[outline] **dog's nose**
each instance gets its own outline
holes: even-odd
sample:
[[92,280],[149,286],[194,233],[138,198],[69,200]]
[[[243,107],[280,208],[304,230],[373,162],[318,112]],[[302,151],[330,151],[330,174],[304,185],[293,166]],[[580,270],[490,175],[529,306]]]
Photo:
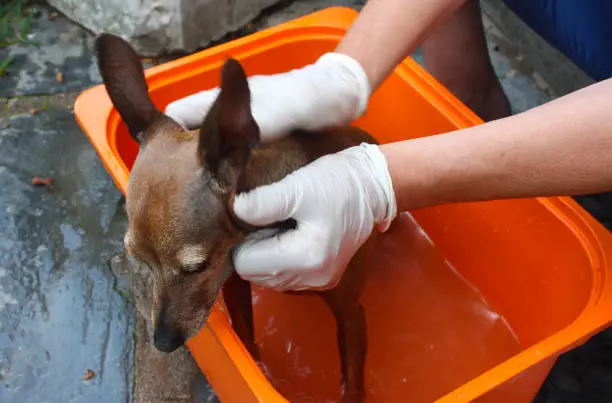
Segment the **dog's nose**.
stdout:
[[181,331],[162,318],[157,319],[154,334],[154,345],[159,350],[166,353],[171,353],[181,346],[184,342],[184,338]]

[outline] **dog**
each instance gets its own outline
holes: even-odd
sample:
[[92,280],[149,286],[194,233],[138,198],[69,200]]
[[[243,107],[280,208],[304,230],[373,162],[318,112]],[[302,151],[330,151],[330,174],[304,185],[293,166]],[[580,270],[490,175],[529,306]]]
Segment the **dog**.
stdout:
[[[251,102],[246,73],[238,60],[228,57],[221,70],[220,92],[199,130],[188,131],[155,107],[150,98],[140,58],[129,44],[118,36],[105,33],[97,36],[95,44],[99,68],[107,94],[140,148],[130,175],[126,199],[128,227],[124,240],[126,253],[149,267],[153,274],[152,320],[155,347],[162,352],[172,352],[181,346],[203,326],[219,294],[223,296],[234,330],[255,360],[259,360],[259,352],[255,344],[250,284],[235,274],[231,259],[232,249],[250,236],[273,236],[296,227],[294,220],[277,223],[263,232],[237,220],[230,209],[235,195],[276,181],[320,157],[365,142],[375,144],[375,139],[362,130],[349,125],[313,132],[297,130],[272,143],[260,143],[258,127],[251,113]],[[365,398],[364,369],[367,346],[365,314],[359,300],[366,274],[362,256],[367,242],[351,261],[338,285],[330,290],[292,293],[314,293],[322,297],[335,316],[342,377],[343,403],[363,402]]]

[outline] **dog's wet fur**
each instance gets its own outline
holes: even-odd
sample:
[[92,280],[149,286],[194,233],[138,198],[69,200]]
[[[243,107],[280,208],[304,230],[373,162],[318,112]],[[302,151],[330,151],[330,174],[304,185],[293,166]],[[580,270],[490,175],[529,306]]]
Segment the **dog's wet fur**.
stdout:
[[[376,143],[370,135],[352,126],[343,126],[315,132],[296,131],[273,143],[259,143],[259,128],[251,115],[250,94],[245,72],[239,62],[229,58],[221,69],[221,91],[198,131],[187,131],[155,107],[150,99],[140,59],[127,41],[110,34],[100,34],[96,40],[98,64],[109,97],[128,128],[130,134],[139,144],[139,151],[130,175],[126,199],[129,228],[125,237],[126,252],[149,267],[154,277],[152,316],[155,348],[164,352],[173,352],[205,324],[211,309],[221,291],[236,332],[256,360],[259,356],[254,337],[250,284],[235,274],[231,261],[231,250],[256,229],[239,225],[228,209],[233,195],[276,181],[319,157],[365,142]],[[344,402],[362,402],[365,398],[363,374],[366,352],[366,332],[364,312],[358,300],[365,276],[361,255],[363,247],[351,262],[339,284],[332,290],[317,292],[332,310],[338,324],[338,342],[343,378]],[[296,223],[280,223],[277,231],[286,230]]]

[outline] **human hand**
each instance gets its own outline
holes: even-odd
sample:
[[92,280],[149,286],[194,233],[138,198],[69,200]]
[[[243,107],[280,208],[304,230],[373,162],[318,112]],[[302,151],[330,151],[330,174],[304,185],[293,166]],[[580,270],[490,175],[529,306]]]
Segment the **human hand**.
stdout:
[[386,160],[379,146],[364,143],[335,154],[322,157],[307,166],[295,171],[277,183],[260,187],[236,196],[233,208],[238,219],[255,226],[263,226],[291,218],[297,221],[296,229],[263,239],[257,236],[246,240],[234,250],[233,259],[236,271],[245,280],[280,290],[326,289],[333,288],[339,281],[349,261],[370,235],[375,225],[382,231],[386,230],[397,214],[396,201]]
[[[334,125],[349,123],[364,113],[371,93],[368,78],[358,62],[350,57],[339,53],[326,53],[313,64],[281,74],[252,76],[248,80],[251,93],[252,114],[260,129],[261,142],[277,139],[295,129],[314,130]],[[194,94],[170,103],[166,108],[165,113],[187,129],[191,130],[199,127],[218,95],[219,87]]]

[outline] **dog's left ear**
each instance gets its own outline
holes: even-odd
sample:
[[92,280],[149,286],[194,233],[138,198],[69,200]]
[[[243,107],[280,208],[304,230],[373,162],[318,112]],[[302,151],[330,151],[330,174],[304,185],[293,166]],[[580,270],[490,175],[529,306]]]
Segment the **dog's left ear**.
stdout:
[[234,59],[228,59],[222,68],[220,92],[216,101],[206,117],[200,130],[198,151],[202,165],[212,173],[222,186],[228,189],[235,189],[238,178],[248,163],[252,148],[259,142],[259,129],[251,113],[251,99],[246,75],[240,63]]
[[148,86],[146,82],[143,67],[138,55],[131,45],[119,36],[104,33],[97,36],[95,46],[99,69],[107,92],[114,106],[128,127],[130,135],[138,142],[146,139],[146,130],[155,122],[161,120],[172,121],[155,107],[148,94]]

